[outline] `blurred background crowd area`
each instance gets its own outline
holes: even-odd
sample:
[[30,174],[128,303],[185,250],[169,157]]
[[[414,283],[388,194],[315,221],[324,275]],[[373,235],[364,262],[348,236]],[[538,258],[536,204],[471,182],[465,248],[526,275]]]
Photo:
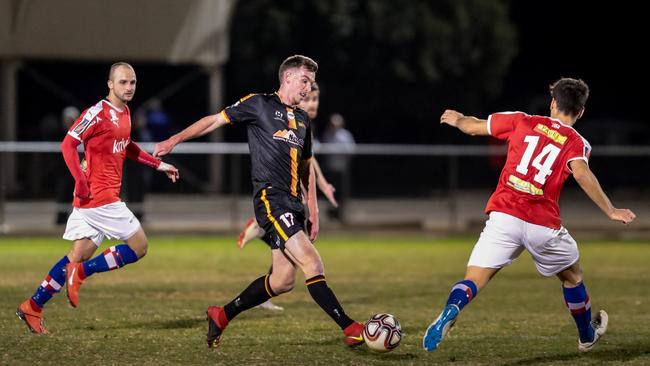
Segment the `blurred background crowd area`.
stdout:
[[[504,161],[498,140],[469,137],[437,122],[446,107],[484,118],[491,112],[521,110],[531,114],[549,114],[548,85],[560,77],[583,78],[592,89],[584,117],[575,127],[594,147],[591,166],[607,191],[644,209],[650,201],[650,152],[650,136],[645,109],[647,66],[636,50],[643,44],[642,12],[626,6],[578,1],[525,2],[500,0],[436,1],[333,0],[311,1],[159,0],[95,2],[68,0],[62,2],[2,0],[0,4],[0,141],[61,141],[73,118],[106,95],[107,68],[116,60],[133,64],[139,81],[136,95],[131,105],[134,142],[157,142],[177,132],[204,115],[217,112],[246,94],[274,92],[278,86],[277,69],[282,60],[292,54],[305,54],[319,62],[320,112],[314,123],[315,138],[324,139],[333,116],[340,116],[359,147],[373,143],[378,153],[348,154],[342,179],[336,182],[350,202],[346,214],[331,220],[359,224],[366,222],[401,223],[415,203],[424,204],[417,227],[435,229],[439,210],[452,227],[466,227],[471,220],[462,220],[466,208],[479,217]],[[180,154],[169,157],[181,170],[182,180],[174,186],[153,172],[130,163],[125,170],[124,198],[136,212],[155,211],[172,197],[180,216],[197,208],[194,195],[209,195],[218,203],[222,197],[234,196],[213,210],[236,208],[236,214],[228,216],[228,227],[237,227],[250,209],[236,200],[251,193],[249,160],[244,153]],[[26,202],[39,203],[56,224],[65,219],[72,193],[71,181],[60,153],[37,150],[18,152],[8,150],[0,153],[1,207],[4,223],[18,221]],[[245,143],[246,128],[232,126],[197,141]],[[451,147],[432,153],[424,147],[409,154],[390,154],[396,145]],[[325,153],[321,155],[326,177],[340,156]],[[485,153],[463,154],[462,146],[485,147]],[[573,182],[568,183],[569,197],[582,200]],[[598,219],[583,219],[576,212],[576,221],[600,226]],[[597,207],[584,206],[589,215],[600,215]],[[394,217],[377,220],[377,213]]]

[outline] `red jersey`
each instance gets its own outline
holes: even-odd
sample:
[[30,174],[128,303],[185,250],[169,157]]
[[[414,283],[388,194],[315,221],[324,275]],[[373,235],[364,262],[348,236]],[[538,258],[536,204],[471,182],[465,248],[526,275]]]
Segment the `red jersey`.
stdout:
[[488,133],[499,139],[506,140],[508,144],[507,160],[502,170],[496,190],[490,198],[485,209],[486,213],[496,211],[509,214],[531,223],[557,229],[561,228],[561,222],[558,202],[563,184],[571,173],[568,164],[571,160],[581,159],[588,163],[591,148],[588,142],[573,128],[556,119],[542,116],[531,116],[521,112],[494,113],[489,116],[487,124]]
[[79,208],[92,208],[115,202],[120,200],[120,192],[124,160],[126,156],[126,149],[130,141],[131,125],[130,112],[127,106],[118,108],[105,99],[84,111],[71,127],[67,134],[84,144],[86,166],[84,172],[88,180],[92,198],[82,204],[80,199],[75,196],[73,202],[73,206]]

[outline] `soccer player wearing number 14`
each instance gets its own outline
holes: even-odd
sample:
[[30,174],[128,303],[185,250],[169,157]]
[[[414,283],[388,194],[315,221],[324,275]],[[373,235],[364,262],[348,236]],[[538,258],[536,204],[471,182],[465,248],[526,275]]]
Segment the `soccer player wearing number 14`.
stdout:
[[562,283],[565,303],[574,319],[579,333],[578,348],[582,353],[590,350],[607,329],[608,318],[605,311],[600,310],[592,321],[590,298],[584,285],[577,244],[561,224],[558,202],[563,183],[571,174],[588,196],[612,220],[629,223],[635,219],[635,214],[627,209],[618,209],[613,206],[589,168],[588,163],[591,148],[587,141],[572,127],[583,114],[589,91],[588,86],[581,80],[562,78],[549,87],[552,99],[550,105],[551,117],[533,116],[518,112],[493,114],[485,121],[450,110],[445,111],[439,120],[471,135],[490,135],[508,142],[507,159],[497,186],[486,207],[489,218],[470,256],[464,280],[453,285],[445,307],[438,317],[427,329],[423,341],[423,347],[428,351],[435,350],[455,321],[459,313],[478,293],[500,269],[512,263],[525,249],[530,252],[539,273],[545,276],[556,275]]

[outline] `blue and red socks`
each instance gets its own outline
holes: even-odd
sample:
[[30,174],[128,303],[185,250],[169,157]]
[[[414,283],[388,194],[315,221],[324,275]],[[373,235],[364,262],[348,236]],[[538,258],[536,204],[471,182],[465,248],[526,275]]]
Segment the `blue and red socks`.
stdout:
[[577,287],[571,288],[563,287],[563,293],[566,305],[574,319],[579,333],[580,340],[583,342],[591,342],[594,337],[594,331],[591,325],[591,309],[590,300],[586,288],[582,282]]
[[139,259],[135,252],[126,244],[118,244],[120,245],[112,246],[99,255],[83,263],[83,274],[82,279],[92,275],[92,274],[116,269],[135,262]]
[[[83,279],[95,273],[119,268],[139,260],[136,254],[127,244],[122,244],[111,247],[96,257],[83,263],[83,273],[80,273]],[[70,261],[66,255],[55,264],[31,298],[32,304],[42,309],[45,304],[51,299],[54,294],[60,292],[66,281],[66,266]]]
[[463,280],[456,283],[452,288],[449,295],[446,305],[456,305],[461,311],[477,294],[478,290],[476,285],[473,281],[469,280]]
[[32,297],[32,302],[40,308],[43,308],[46,302],[50,300],[55,293],[58,293],[65,284],[66,278],[65,268],[69,261],[68,257],[64,256],[54,265],[39,287],[37,289]]

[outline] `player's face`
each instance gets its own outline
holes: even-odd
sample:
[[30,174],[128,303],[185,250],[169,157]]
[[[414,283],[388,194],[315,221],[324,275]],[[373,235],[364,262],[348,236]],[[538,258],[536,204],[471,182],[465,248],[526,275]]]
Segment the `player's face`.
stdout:
[[300,68],[291,70],[287,76],[287,89],[289,101],[292,105],[298,105],[310,93],[312,84],[315,80],[315,73],[306,69],[304,66]]
[[319,98],[320,90],[314,90],[309,93],[306,98],[305,98],[300,102],[299,107],[307,112],[310,119],[314,120],[317,116],[319,105]]
[[114,70],[113,77],[108,82],[110,93],[115,97],[124,103],[131,101],[135,93],[137,79],[134,70],[125,66],[121,66]]

